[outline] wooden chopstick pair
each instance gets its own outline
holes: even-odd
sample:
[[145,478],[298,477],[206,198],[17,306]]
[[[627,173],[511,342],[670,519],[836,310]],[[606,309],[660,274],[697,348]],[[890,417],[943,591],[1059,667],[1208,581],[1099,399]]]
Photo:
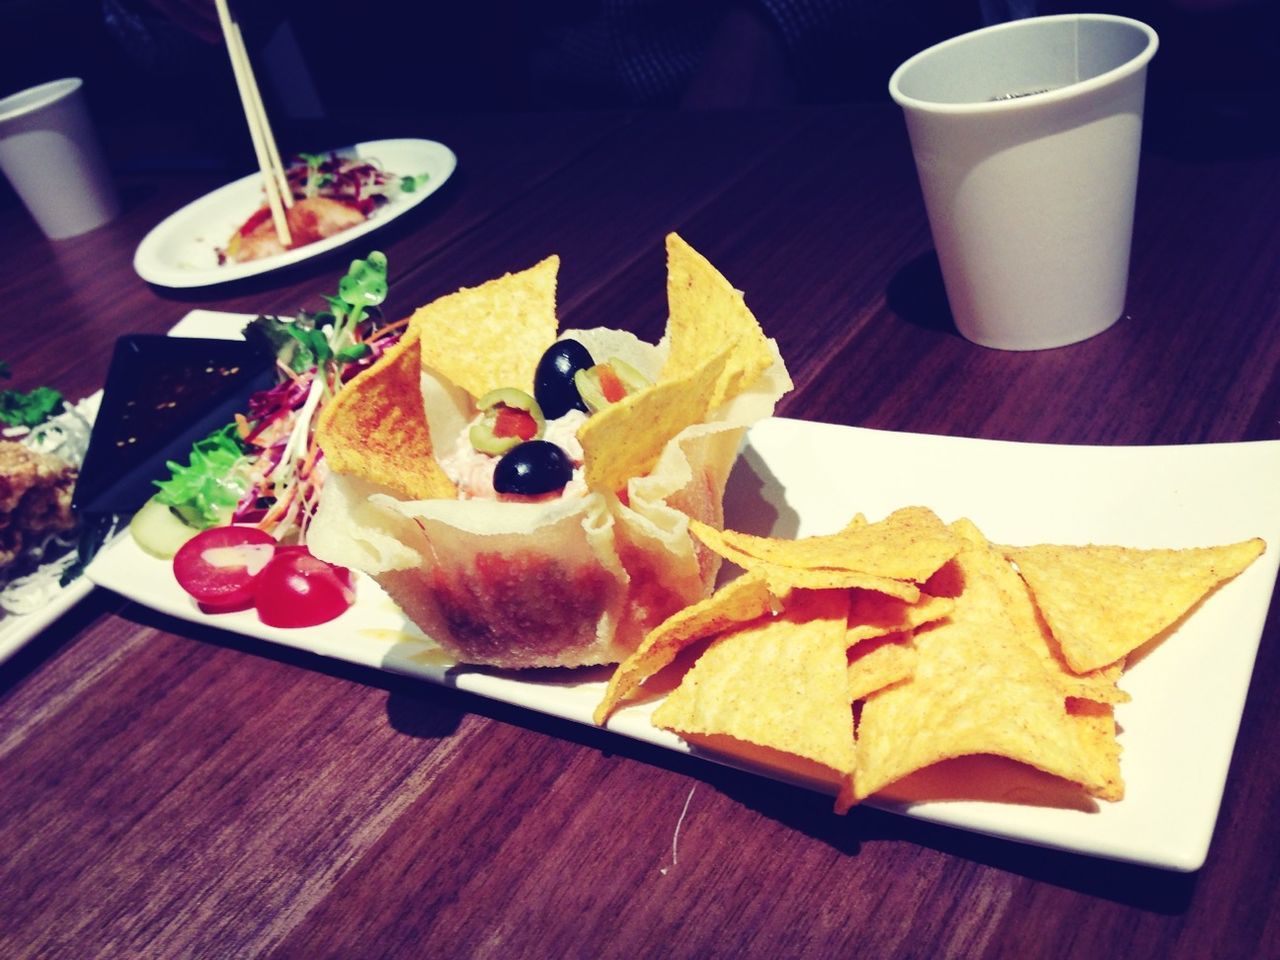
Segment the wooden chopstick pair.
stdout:
[[262,176],[268,203],[279,242],[287,248],[293,244],[285,210],[293,205],[293,198],[248,56],[239,26],[232,17],[226,0],[215,0],[220,23]]

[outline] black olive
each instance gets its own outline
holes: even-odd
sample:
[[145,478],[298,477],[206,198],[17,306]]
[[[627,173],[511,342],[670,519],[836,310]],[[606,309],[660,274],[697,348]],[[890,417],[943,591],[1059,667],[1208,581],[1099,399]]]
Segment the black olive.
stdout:
[[589,412],[574,383],[574,376],[578,370],[591,368],[595,362],[588,350],[579,342],[571,339],[559,340],[548,348],[539,361],[534,375],[534,395],[547,420],[555,419],[574,409]]
[[495,468],[493,481],[496,492],[530,496],[548,493],[561,489],[572,479],[573,465],[567,454],[556,444],[542,440],[531,440],[518,444],[502,456]]

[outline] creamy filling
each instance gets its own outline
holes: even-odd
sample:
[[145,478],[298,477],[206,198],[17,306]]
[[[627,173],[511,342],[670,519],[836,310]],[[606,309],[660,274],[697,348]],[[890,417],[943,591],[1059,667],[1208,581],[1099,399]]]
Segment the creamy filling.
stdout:
[[463,500],[480,499],[524,502],[585,496],[587,490],[582,477],[583,451],[576,434],[589,415],[577,410],[572,410],[559,418],[547,422],[542,439],[557,445],[566,453],[573,465],[573,477],[562,490],[539,497],[531,497],[512,494],[500,494],[494,490],[493,481],[494,472],[501,457],[484,453],[475,449],[469,439],[469,428],[482,418],[477,417],[462,430],[452,453],[440,461],[441,467],[458,488],[458,497]]

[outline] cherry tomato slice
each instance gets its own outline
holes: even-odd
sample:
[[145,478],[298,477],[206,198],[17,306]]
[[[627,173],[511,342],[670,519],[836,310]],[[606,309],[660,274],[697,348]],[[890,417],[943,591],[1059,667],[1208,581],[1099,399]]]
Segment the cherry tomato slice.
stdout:
[[315,558],[303,547],[282,547],[261,572],[256,584],[255,598],[259,619],[268,626],[291,628],[313,626],[336,618],[353,604],[355,599],[354,580],[349,570]]
[[182,546],[173,557],[173,572],[180,586],[203,607],[213,611],[225,611],[245,608],[254,602],[256,579],[274,555],[277,543],[271,535],[254,527],[244,526],[224,526],[202,531]]

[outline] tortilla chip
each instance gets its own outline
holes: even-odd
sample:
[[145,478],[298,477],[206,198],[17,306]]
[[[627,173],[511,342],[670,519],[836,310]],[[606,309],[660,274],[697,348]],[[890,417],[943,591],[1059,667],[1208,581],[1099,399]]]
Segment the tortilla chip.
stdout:
[[792,590],[824,590],[833,589],[874,591],[908,604],[918,603],[921,595],[919,587],[912,583],[855,571],[820,569],[801,569],[766,563],[742,554],[735,554],[734,562],[746,570],[762,574],[766,577],[775,595],[784,600]]
[[863,699],[884,688],[910,678],[914,673],[918,659],[918,653],[911,641],[909,633],[881,635],[860,645],[855,651],[851,651],[847,670],[848,696],[851,703]]
[[764,576],[756,574],[747,574],[728,583],[711,596],[676,613],[648,634],[637,649],[620,664],[611,677],[605,696],[596,709],[593,719],[596,724],[603,725],[609,714],[647,679],[671,663],[682,649],[698,640],[715,636],[734,626],[754,620],[773,612],[775,601]]
[[1111,801],[1124,795],[1114,730],[1095,716],[1083,717],[1070,714],[1058,683],[1029,644],[1019,636],[1006,610],[1006,599],[995,572],[1004,560],[981,540],[968,540],[966,526],[958,524],[952,529],[966,541],[956,560],[964,585],[950,617],[917,632],[913,640],[920,658],[912,678],[867,697],[858,722],[858,771],[842,791],[839,806],[859,801],[914,771],[944,759],[974,754],[991,754],[1016,760],[1081,785],[1088,794]]
[[[1039,612],[1029,588],[1006,558],[1004,563],[992,564],[991,571],[1006,600],[1006,610],[1019,637],[1025,641],[1037,655],[1046,669],[1056,680],[1064,697],[1086,699],[1102,703],[1114,704],[1128,702],[1132,699],[1128,693],[1118,688],[1117,683],[1123,672],[1123,661],[1079,675],[1071,669],[1062,653],[1060,646]],[[957,521],[969,525],[970,540],[986,542],[977,528],[967,521]]]
[[732,287],[714,266],[675,233],[667,235],[669,316],[667,326],[668,354],[660,380],[682,380],[703,366],[705,358],[728,347],[730,358],[718,380],[709,409],[714,409],[752,386],[773,362],[773,352],[757,321],[745,304],[743,294]]
[[559,258],[552,255],[530,269],[493,279],[473,288],[463,288],[419,308],[412,316],[410,330],[419,333],[422,345],[421,364],[436,371],[476,398],[500,387],[515,387],[532,395],[535,365],[557,336],[556,287]]
[[713,408],[716,386],[728,358],[727,351],[704,358],[703,364],[681,379],[661,381],[627,396],[591,416],[579,429],[578,437],[583,449],[585,482],[590,490],[614,493],[625,488],[631,478],[645,476],[654,466],[667,444],[686,428],[705,421]]
[[[782,567],[855,571],[902,581],[924,582],[957,553],[961,543],[931,510],[921,507],[909,507],[894,512],[884,520],[869,524],[851,524],[836,534],[790,540],[760,537],[729,530],[717,531],[704,525],[694,525],[694,532],[710,549],[729,551]],[[738,560],[722,551],[726,559]]]
[[935,597],[921,593],[913,603],[877,591],[855,590],[851,597],[847,634],[847,640],[850,647],[864,640],[891,634],[903,633],[946,616],[954,609],[954,599],[945,597]]
[[848,595],[839,590],[798,594],[791,605],[779,616],[757,620],[714,641],[681,682],[652,715],[654,725],[684,735],[727,735],[737,740],[799,756],[846,777],[854,768],[854,749],[844,639]]
[[420,388],[419,340],[413,330],[386,351],[373,365],[349,382],[323,410],[315,435],[330,470],[362,478],[412,500],[456,497],[456,489],[435,460]]
[[1023,548],[1004,548],[1004,554],[1016,564],[1072,670],[1081,674],[1116,662],[1177,622],[1183,615],[1221,583],[1238,575],[1263,553],[1266,544],[1257,538],[1225,546],[1183,549],[1136,549],[1114,546],[1067,546],[1041,545]]

